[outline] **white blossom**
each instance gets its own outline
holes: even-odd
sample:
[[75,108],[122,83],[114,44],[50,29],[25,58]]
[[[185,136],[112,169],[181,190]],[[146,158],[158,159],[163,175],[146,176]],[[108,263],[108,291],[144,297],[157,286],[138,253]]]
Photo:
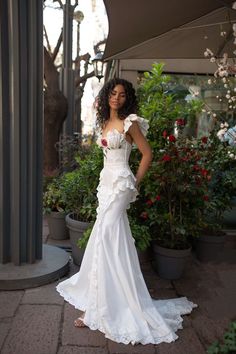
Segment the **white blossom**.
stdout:
[[236,9],[236,0],[234,3],[233,1],[232,8],[235,9]]
[[208,48],[207,47],[205,52],[204,53],[205,58],[206,57],[210,56],[214,56],[214,53]]
[[226,31],[221,31],[220,35],[223,37],[226,36],[227,32],[226,34]]
[[210,62],[214,63],[215,61],[216,63],[216,58],[214,56],[210,58]]

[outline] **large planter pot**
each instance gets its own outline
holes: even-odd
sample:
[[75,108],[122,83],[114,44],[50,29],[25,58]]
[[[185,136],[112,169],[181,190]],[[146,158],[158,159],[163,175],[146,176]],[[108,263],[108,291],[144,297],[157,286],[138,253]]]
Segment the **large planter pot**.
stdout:
[[162,278],[170,280],[179,279],[182,275],[185,268],[186,263],[191,253],[191,247],[187,249],[182,250],[178,250],[165,248],[153,243],[153,260],[152,265],[154,269],[158,274]]
[[139,260],[141,266],[151,262],[152,258],[152,251],[150,247],[146,249],[147,250],[142,251],[137,248],[137,252]]
[[72,254],[73,262],[78,265],[80,265],[82,261],[84,253],[84,249],[79,248],[77,245],[78,240],[82,238],[84,232],[91,224],[87,222],[83,222],[76,219],[76,214],[72,213],[71,213],[66,216],[66,223],[69,230],[70,239]]
[[222,250],[226,239],[226,235],[223,233],[220,234],[215,236],[213,235],[203,235],[199,237],[196,241],[195,249],[196,253],[196,257],[202,262],[206,262],[217,261]]
[[49,230],[49,237],[56,240],[62,240],[67,239],[70,237],[69,236],[66,229],[65,214],[61,212],[52,212],[49,214],[47,214],[47,219]]
[[235,228],[236,226],[236,197],[233,197],[232,200],[232,209],[231,209],[228,211],[224,212],[223,217],[223,223],[224,223],[226,227]]

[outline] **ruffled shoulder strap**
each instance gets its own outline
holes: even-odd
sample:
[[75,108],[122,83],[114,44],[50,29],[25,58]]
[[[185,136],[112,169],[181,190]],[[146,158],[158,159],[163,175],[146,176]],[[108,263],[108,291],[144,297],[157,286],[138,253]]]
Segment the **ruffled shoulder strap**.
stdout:
[[132,122],[136,121],[138,124],[140,129],[144,136],[146,136],[149,126],[148,120],[145,119],[136,115],[137,114],[131,114],[125,118],[124,123],[124,133],[126,133],[129,129],[132,124]]

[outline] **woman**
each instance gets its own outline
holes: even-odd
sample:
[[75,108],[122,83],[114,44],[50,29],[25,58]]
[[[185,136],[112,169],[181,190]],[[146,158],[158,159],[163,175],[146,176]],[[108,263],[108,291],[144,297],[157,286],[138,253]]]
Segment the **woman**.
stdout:
[[[126,210],[131,202],[135,201],[138,194],[138,188],[152,160],[152,151],[145,137],[148,129],[148,121],[136,115],[137,103],[134,89],[128,81],[121,79],[112,79],[104,85],[99,94],[97,105],[97,117],[100,128],[98,143],[104,151],[104,167],[100,174],[100,181],[97,194],[99,203],[97,210],[97,218],[90,236],[79,272],[56,286],[57,290],[70,304],[83,311],[83,315],[75,320],[75,326],[82,327],[86,326],[94,330],[98,329],[105,334],[106,338],[126,344],[131,343],[154,344],[173,341],[179,337],[175,334],[177,329],[182,328],[180,315],[190,313],[195,304],[189,301],[185,297],[171,300],[153,300],[150,296],[141,272],[133,237],[132,237],[127,216]],[[135,177],[128,165],[132,144],[136,144],[142,155],[138,170]]]

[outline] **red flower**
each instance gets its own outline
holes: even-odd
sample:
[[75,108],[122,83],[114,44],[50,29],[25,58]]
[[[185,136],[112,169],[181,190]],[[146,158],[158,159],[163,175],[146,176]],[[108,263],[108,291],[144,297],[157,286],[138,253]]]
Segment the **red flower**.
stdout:
[[140,216],[141,218],[146,219],[148,218],[148,213],[144,211],[140,214]]
[[105,147],[107,147],[108,144],[106,139],[104,138],[101,139],[101,144]]
[[157,195],[155,199],[158,201],[160,201],[161,198],[160,195]]
[[204,136],[204,138],[203,136],[201,140],[202,142],[202,143],[206,144],[208,141],[208,137]]
[[181,161],[189,161],[189,158],[187,157],[183,157],[182,156]]
[[171,142],[175,142],[176,140],[175,136],[174,135],[170,135],[169,138],[170,143]]
[[184,126],[185,124],[185,120],[181,118],[177,119],[176,122],[177,126]]
[[193,166],[193,170],[196,171],[198,171],[200,168],[197,164]]
[[166,162],[171,161],[171,157],[167,154],[165,154],[162,158],[163,161],[168,161]]
[[203,198],[204,201],[209,201],[209,196],[208,195],[204,195]]
[[166,139],[168,134],[167,133],[167,132],[168,131],[164,130],[162,135],[164,135],[162,136]]
[[152,206],[153,203],[151,199],[150,199],[146,201],[146,203],[148,206]]
[[200,171],[202,176],[205,177],[207,177],[208,173],[209,172],[205,169],[201,169],[201,171]]

